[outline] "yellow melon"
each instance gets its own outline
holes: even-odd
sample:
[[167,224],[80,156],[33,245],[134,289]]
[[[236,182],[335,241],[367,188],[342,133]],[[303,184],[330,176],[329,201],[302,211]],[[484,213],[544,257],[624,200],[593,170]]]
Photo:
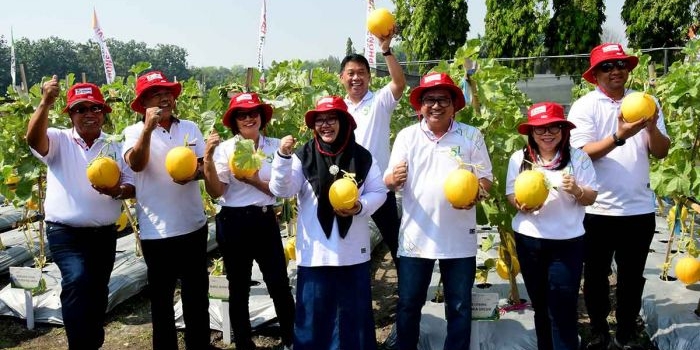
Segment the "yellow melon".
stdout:
[[692,284],[698,282],[700,279],[700,260],[689,256],[685,256],[677,262],[674,270],[677,278],[685,284]]
[[[509,280],[509,269],[504,260],[499,258],[496,264],[496,271],[499,277],[505,280]],[[520,267],[519,262],[517,258],[511,255],[511,263],[513,267],[513,274],[516,275],[520,273]]]
[[193,177],[197,169],[197,158],[194,152],[189,147],[183,146],[179,146],[172,149],[167,153],[165,163],[166,170],[173,179],[177,181],[183,181]]
[[90,162],[86,170],[87,177],[91,184],[99,188],[112,188],[118,185],[120,177],[120,170],[118,165],[115,160],[109,157],[102,156],[98,156]]
[[329,199],[332,206],[335,209],[347,210],[353,208],[353,207],[359,198],[359,192],[355,182],[350,178],[344,177],[334,181],[329,190]]
[[20,179],[21,178],[17,175],[13,174],[6,178],[4,183],[9,186],[16,185],[19,183]]
[[539,207],[545,202],[548,196],[549,192],[545,176],[542,172],[534,170],[527,170],[522,172],[516,177],[514,185],[514,192],[517,202],[530,209]]
[[461,168],[453,171],[448,175],[444,183],[443,188],[446,198],[454,207],[464,207],[474,202],[478,194],[479,186],[478,180],[475,174],[465,169]]
[[620,108],[624,121],[630,123],[643,119],[649,119],[655,114],[656,106],[654,99],[650,95],[643,92],[633,92],[624,97],[621,104]]
[[284,252],[286,260],[296,260],[296,237],[290,237],[286,242],[284,246]]
[[390,34],[392,29],[395,25],[395,21],[394,17],[388,9],[384,8],[377,8],[371,12],[368,16],[367,21],[367,29],[374,35],[378,37],[384,37]]
[[229,167],[235,177],[242,178],[250,178],[262,167],[263,161],[267,158],[264,152],[260,149],[256,149],[254,140],[249,139],[238,139],[235,144],[235,149],[233,154],[229,160]]

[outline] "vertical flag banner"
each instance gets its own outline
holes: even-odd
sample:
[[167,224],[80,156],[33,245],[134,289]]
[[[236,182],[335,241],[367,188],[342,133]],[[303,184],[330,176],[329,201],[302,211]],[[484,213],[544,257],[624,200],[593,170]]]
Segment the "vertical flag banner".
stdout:
[[14,42],[13,34],[13,30],[11,27],[11,54],[10,61],[11,65],[10,70],[13,90],[15,88],[16,84],[16,60]]
[[266,28],[266,0],[262,0],[262,5],[260,23],[258,48],[257,53],[258,59],[257,63],[258,69],[261,73],[260,82],[264,82],[265,80],[264,75],[264,71],[263,50],[266,34],[267,29]]
[[112,59],[105,41],[103,32],[99,24],[96,13],[95,9],[93,9],[92,25],[94,32],[95,38],[97,42],[100,47],[105,73],[107,85],[113,82],[116,76],[115,69]]
[[[376,68],[376,46],[374,34],[373,36],[367,28],[366,30],[365,42],[364,49],[364,55],[367,59],[371,68]],[[375,5],[374,4],[374,0],[367,0],[367,6],[366,11],[367,17],[368,19],[370,14],[374,9]],[[364,25],[365,29],[368,26]]]

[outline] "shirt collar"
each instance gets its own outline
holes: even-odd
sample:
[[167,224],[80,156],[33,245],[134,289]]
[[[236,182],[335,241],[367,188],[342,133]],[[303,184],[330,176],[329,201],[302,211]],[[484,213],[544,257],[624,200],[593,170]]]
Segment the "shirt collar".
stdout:
[[346,104],[350,107],[357,107],[363,104],[367,101],[372,99],[374,95],[372,91],[368,90],[359,103],[356,105],[350,100],[347,94],[346,95],[344,99]]
[[[87,149],[89,148],[86,141],[78,134],[75,128],[76,127],[73,127],[70,132],[71,132],[71,136],[75,141],[76,143],[82,147]],[[104,142],[106,140],[107,136],[102,130],[99,135],[98,138],[93,142],[93,146],[94,145],[100,142]]]

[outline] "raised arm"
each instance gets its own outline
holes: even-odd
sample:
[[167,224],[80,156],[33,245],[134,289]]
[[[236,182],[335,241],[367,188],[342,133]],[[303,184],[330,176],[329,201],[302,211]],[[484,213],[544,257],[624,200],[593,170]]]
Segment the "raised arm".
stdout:
[[135,172],[139,172],[145,169],[146,165],[148,164],[150,152],[150,144],[152,131],[157,127],[161,117],[159,107],[151,107],[146,110],[144,122],[144,126],[136,142],[132,148],[126,152],[125,159],[130,168]]
[[403,70],[395,56],[391,53],[391,49],[390,45],[393,37],[396,31],[395,27],[388,36],[378,37],[381,50],[384,55],[391,79],[392,79],[389,85],[395,100],[400,99],[406,86],[406,79]]
[[42,98],[39,105],[30,119],[26,135],[26,139],[30,147],[42,156],[45,156],[49,150],[49,139],[47,134],[48,124],[48,114],[60,92],[59,82],[57,76],[53,75],[52,79],[46,82],[42,86]]

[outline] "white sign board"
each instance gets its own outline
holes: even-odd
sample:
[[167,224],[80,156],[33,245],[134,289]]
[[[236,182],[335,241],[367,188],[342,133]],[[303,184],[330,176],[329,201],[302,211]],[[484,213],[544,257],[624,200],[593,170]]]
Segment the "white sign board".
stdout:
[[32,289],[38,287],[42,276],[42,272],[40,269],[28,267],[10,267],[9,272],[10,272],[11,284],[13,288]]
[[208,292],[209,294],[209,298],[215,299],[228,300],[229,296],[228,281],[225,276],[209,276],[209,288]]
[[472,319],[492,320],[497,319],[499,315],[497,311],[499,297],[498,293],[472,293]]

